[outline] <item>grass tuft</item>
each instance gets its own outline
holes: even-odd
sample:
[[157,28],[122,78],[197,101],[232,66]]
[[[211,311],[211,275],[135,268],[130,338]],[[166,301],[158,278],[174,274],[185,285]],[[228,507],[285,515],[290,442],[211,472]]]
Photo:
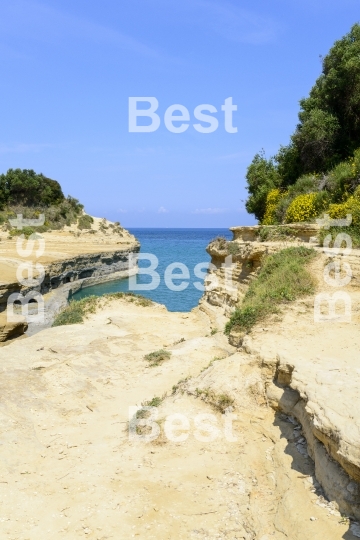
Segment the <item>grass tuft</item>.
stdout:
[[95,313],[98,303],[99,297],[94,296],[90,296],[77,301],[71,300],[66,308],[60,313],[56,317],[53,323],[52,327],[67,325],[83,323],[88,314]]
[[155,407],[159,407],[164,400],[167,396],[166,392],[162,397],[154,396],[151,400],[143,402],[142,405],[142,406]]
[[315,287],[314,279],[305,266],[317,255],[313,248],[299,247],[290,247],[267,257],[257,277],[251,284],[243,300],[241,307],[237,308],[226,325],[224,333],[229,334],[234,327],[247,332],[259,321],[270,314],[277,313],[281,304],[285,304],[313,292]]
[[234,400],[232,397],[225,393],[220,394],[216,394],[213,390],[209,388],[201,389],[197,388],[195,392],[196,392],[196,396],[201,398],[205,402],[210,404],[213,408],[221,413],[225,413],[228,408],[234,406]]
[[[146,419],[150,417],[151,413],[150,411],[145,409],[145,407],[159,407],[164,400],[167,396],[166,392],[162,397],[155,396],[150,401],[145,401],[141,404],[142,408],[137,411],[135,416],[138,420],[142,419]],[[161,425],[163,421],[161,420],[154,420],[159,425],[160,429],[160,436],[152,443],[161,445],[166,443],[166,441]],[[136,431],[138,435],[146,435],[150,433],[152,429],[151,426],[145,425],[136,425]]]
[[208,365],[203,367],[200,373],[204,372],[206,370],[214,364],[214,362],[225,359],[227,356],[228,355],[220,357],[215,357],[210,361]]
[[187,382],[188,381],[189,381],[191,377],[189,375],[188,377],[181,379],[180,379],[176,385],[173,385],[172,390],[172,395],[176,394],[179,391],[183,394],[185,390],[185,386]]
[[150,367],[155,367],[161,365],[164,361],[169,360],[171,356],[171,352],[163,349],[160,350],[156,351],[155,351],[144,356],[144,359],[148,361]]

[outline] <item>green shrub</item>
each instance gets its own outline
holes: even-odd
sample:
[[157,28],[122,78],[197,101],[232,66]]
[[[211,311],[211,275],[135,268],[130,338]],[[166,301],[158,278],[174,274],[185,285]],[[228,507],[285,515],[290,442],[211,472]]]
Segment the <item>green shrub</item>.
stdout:
[[308,193],[299,195],[291,201],[286,211],[285,218],[285,223],[311,222],[315,220],[316,217],[323,213],[327,208],[329,204],[329,198],[327,192],[316,192],[314,193]]
[[[331,175],[326,177],[321,175],[309,174],[301,177],[285,191],[278,189],[274,189],[268,193],[266,205],[266,211],[262,223],[264,225],[273,225],[285,223],[304,222],[312,221],[328,208],[335,195],[328,190],[327,186],[332,187],[334,183]],[[334,178],[341,168],[340,164],[334,174]],[[347,170],[351,165],[347,163]]]
[[263,219],[266,212],[266,206],[268,194],[272,191],[280,186],[281,182],[281,178],[278,172],[275,162],[273,158],[267,159],[263,150],[262,152],[256,154],[247,171],[246,177],[248,186],[247,189],[249,193],[249,197],[246,203],[246,208],[249,213],[254,214],[256,218],[261,222]]
[[308,174],[309,175],[304,175],[299,178],[298,179],[295,184],[291,185],[288,190],[290,197],[294,198],[299,195],[309,193],[315,192],[319,190],[320,180],[320,175]]
[[354,153],[353,158],[349,161],[351,161],[352,171],[352,177],[353,179],[351,183],[351,187],[355,192],[356,186],[357,188],[360,184],[360,148],[358,148]]
[[[35,205],[30,207],[21,205],[8,205],[1,214],[3,217],[3,222],[16,218],[17,214],[22,214],[23,218],[28,219],[38,219],[42,213],[45,217],[45,224],[41,226],[36,226],[36,231],[41,233],[50,230],[57,230],[61,229],[66,225],[71,225],[72,223],[76,223],[79,215],[83,210],[83,206],[75,199],[69,196],[57,205],[43,206]],[[11,229],[9,222],[7,226]]]
[[279,311],[279,306],[292,301],[299,297],[309,294],[314,291],[314,280],[310,272],[306,269],[306,265],[316,254],[315,250],[303,247],[290,247],[267,257],[257,277],[252,281],[240,307],[235,310],[225,328],[225,333],[229,334],[234,327],[247,332],[259,321],[268,315]]
[[93,218],[89,215],[86,214],[81,216],[80,217],[78,220],[78,229],[82,229],[80,230],[87,229],[91,229],[92,227],[92,223],[94,222]]
[[338,164],[335,168],[330,171],[327,178],[326,185],[327,190],[331,193],[332,202],[340,202],[344,200],[348,195],[352,189],[353,182],[356,175],[356,169],[353,168],[352,162],[347,160]]
[[224,414],[229,407],[233,406],[234,402],[234,400],[232,397],[225,393],[222,394],[218,395],[217,394],[217,398],[214,404],[215,408],[217,408],[217,410],[223,414]]
[[268,193],[265,216],[262,222],[263,225],[304,222],[311,222],[324,213],[329,213],[333,218],[345,217],[347,212],[354,214],[354,223],[360,220],[359,205],[353,199],[356,189],[360,187],[360,149],[355,153],[353,158],[340,163],[326,175],[315,174],[305,175],[299,178],[294,185],[290,186],[287,191],[283,192],[279,189],[274,189]]
[[333,247],[333,243],[335,239],[338,234],[343,234],[343,233],[347,234],[351,237],[352,241],[352,247],[356,248],[360,248],[360,228],[359,224],[354,226],[346,227],[331,227],[327,230],[321,229],[319,233],[319,242],[321,246],[323,246],[324,240],[329,234],[332,236],[332,240],[329,244],[329,247]]
[[331,219],[342,219],[346,218],[349,213],[352,217],[352,226],[360,226],[360,201],[357,196],[351,195],[345,202],[338,204],[331,204],[328,209],[326,213],[330,216]]
[[39,232],[38,229],[39,228],[28,227],[30,226],[26,226],[21,229],[11,229],[9,233],[11,237],[23,235],[28,239],[32,234]]
[[281,224],[285,223],[285,219],[287,211],[288,208],[292,200],[292,197],[291,197],[288,192],[284,197],[280,199],[274,211],[274,220],[277,224]]
[[238,328],[245,331],[249,331],[256,323],[259,317],[259,312],[258,307],[246,306],[242,308],[235,310],[225,328],[225,333],[229,334],[232,329]]
[[[162,397],[156,396],[151,399],[152,400],[145,401],[141,404],[142,408],[141,408],[136,412],[135,416],[138,420],[147,418],[151,415],[150,411],[145,409],[145,407],[159,407],[164,400],[167,396],[166,392]],[[136,430],[137,434],[141,435],[145,435],[151,433],[151,426],[146,425],[144,426],[140,425],[136,425]],[[166,442],[160,435],[160,439],[157,440],[157,443],[164,444],[162,443]],[[161,425],[162,421],[155,421],[161,429]],[[127,429],[129,427],[127,424]]]

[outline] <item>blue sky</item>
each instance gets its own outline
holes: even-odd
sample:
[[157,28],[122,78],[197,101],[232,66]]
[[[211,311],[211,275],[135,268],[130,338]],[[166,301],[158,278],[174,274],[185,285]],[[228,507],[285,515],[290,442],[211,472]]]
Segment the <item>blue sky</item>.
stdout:
[[[79,198],[90,214],[119,221],[128,227],[224,227],[255,223],[244,209],[246,169],[256,152],[264,148],[268,156],[276,153],[280,144],[286,144],[296,124],[299,99],[307,94],[321,70],[319,55],[324,55],[336,39],[341,38],[360,17],[359,0],[254,0],[250,1],[204,0],[45,0],[39,3],[28,0],[1,0],[0,35],[1,78],[0,85],[1,132],[0,139],[0,171],[5,172],[10,167],[31,168],[59,181],[65,192]],[[128,133],[128,97],[155,96],[159,102],[160,128],[154,133]],[[198,133],[193,127],[195,106],[211,103],[218,111],[219,128],[213,134]],[[183,104],[190,111],[190,127],[183,133],[170,133],[164,125],[164,112],[172,104]],[[226,133],[221,106],[230,95],[238,108],[233,117],[237,133]]]

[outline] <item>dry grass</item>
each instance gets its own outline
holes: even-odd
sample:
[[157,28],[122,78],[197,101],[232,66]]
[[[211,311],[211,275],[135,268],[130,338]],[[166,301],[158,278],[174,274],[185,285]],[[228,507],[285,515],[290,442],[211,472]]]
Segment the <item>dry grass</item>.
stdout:
[[160,365],[164,362],[170,359],[171,355],[171,352],[163,349],[157,351],[155,351],[148,354],[144,356],[144,359],[148,361],[150,367],[155,367]]
[[[162,397],[155,396],[150,400],[142,402],[142,408],[137,411],[136,415],[136,419],[139,420],[150,418],[151,412],[144,407],[159,407],[163,401],[167,396],[166,392]],[[160,432],[157,438],[151,441],[152,444],[157,445],[164,445],[167,441],[164,431],[163,427],[164,419],[157,420],[153,420],[154,423],[158,424]],[[151,426],[147,425],[136,425],[136,433],[139,435],[146,435],[150,434],[152,430]]]
[[234,399],[226,393],[216,394],[213,390],[209,388],[202,389],[196,388],[196,396],[201,398],[205,402],[210,404],[214,409],[223,414],[229,407],[233,407],[234,403]]

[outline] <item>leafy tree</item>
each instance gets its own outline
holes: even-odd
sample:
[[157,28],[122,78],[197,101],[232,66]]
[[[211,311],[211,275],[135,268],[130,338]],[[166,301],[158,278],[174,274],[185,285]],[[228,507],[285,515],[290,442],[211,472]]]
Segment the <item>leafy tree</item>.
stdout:
[[[323,61],[322,73],[317,80],[308,97],[300,101],[301,110],[299,114],[300,124],[297,131],[306,130],[308,124],[314,123],[313,117],[317,116],[317,121],[322,131],[316,138],[320,140],[326,135],[329,141],[332,139],[333,148],[336,154],[335,163],[331,161],[332,148],[330,144],[318,166],[318,171],[329,169],[329,161],[333,165],[348,157],[360,146],[360,24],[355,24],[347,35],[335,43]],[[298,141],[298,146],[302,150],[305,142]],[[318,111],[322,111],[322,119]]]
[[302,167],[300,158],[300,154],[298,148],[293,144],[291,143],[287,146],[281,146],[279,151],[274,159],[276,163],[278,172],[280,176],[281,180],[281,185],[285,187],[291,185],[296,182],[296,180],[302,173]]
[[[60,185],[57,181],[51,179],[46,177],[42,174],[37,174],[33,170],[9,169],[6,174],[0,175],[0,225],[7,222],[10,217],[15,217],[17,213],[21,213],[25,219],[35,219],[41,214],[45,214],[45,224],[36,228],[38,232],[43,232],[60,229],[67,225],[77,222],[83,211],[83,205],[76,199],[70,196],[65,198]],[[9,233],[14,235],[20,232],[15,229]]]
[[37,174],[34,170],[9,169],[6,174],[0,175],[0,206],[10,205],[37,206],[46,206],[57,205],[64,201],[65,198],[60,185],[57,181],[48,178],[41,174]]
[[267,160],[263,151],[256,155],[248,168],[246,177],[248,185],[247,188],[250,195],[246,203],[246,208],[249,213],[255,214],[255,216],[258,220],[262,220],[266,209],[266,200],[268,192],[280,185],[281,180],[275,164],[273,158],[268,159]]
[[343,38],[337,41],[323,60],[322,73],[311,90],[308,97],[300,100],[299,122],[287,146],[281,147],[278,153],[272,160],[266,161],[263,154],[257,154],[247,172],[248,189],[250,196],[246,206],[247,210],[261,220],[264,214],[264,201],[271,185],[286,188],[294,184],[300,176],[311,173],[325,173],[350,156],[360,147],[360,24],[355,24]]

